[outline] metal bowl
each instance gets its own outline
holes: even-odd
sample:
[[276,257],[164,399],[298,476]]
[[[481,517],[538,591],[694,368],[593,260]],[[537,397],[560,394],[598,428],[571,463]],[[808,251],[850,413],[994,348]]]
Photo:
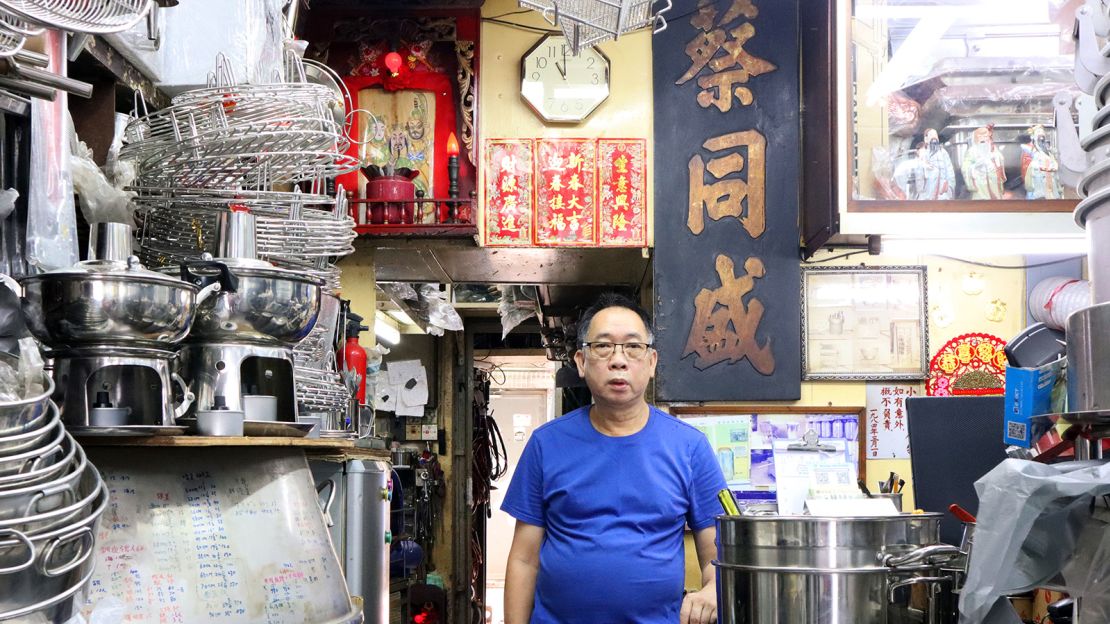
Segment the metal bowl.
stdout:
[[188,334],[197,304],[209,295],[198,295],[198,288],[190,284],[144,269],[133,259],[124,264],[104,262],[83,263],[75,269],[25,277],[21,281],[24,291],[23,311],[29,328],[36,338],[53,348],[59,348],[95,344],[111,344],[161,346],[178,342]]
[[191,335],[192,339],[203,342],[259,343],[270,345],[295,345],[308,335],[316,323],[320,310],[323,281],[287,270],[257,266],[226,264],[219,262],[200,261],[188,263],[182,267],[183,276],[195,285],[205,285],[215,279],[220,270],[226,266],[234,278],[232,288],[224,288],[212,305],[199,306]]

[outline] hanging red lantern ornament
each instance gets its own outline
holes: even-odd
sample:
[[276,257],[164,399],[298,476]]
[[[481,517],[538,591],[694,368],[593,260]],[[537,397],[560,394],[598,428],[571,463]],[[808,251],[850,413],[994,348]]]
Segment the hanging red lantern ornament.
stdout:
[[400,54],[394,51],[391,51],[384,56],[384,63],[387,69],[389,70],[391,77],[397,77],[400,69],[403,63],[403,60]]

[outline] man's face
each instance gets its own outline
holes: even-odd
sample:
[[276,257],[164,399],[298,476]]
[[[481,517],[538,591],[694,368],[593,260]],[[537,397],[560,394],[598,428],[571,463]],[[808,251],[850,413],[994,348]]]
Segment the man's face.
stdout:
[[[599,359],[589,353],[589,349],[581,348],[575,353],[575,361],[580,375],[586,382],[591,391],[595,403],[603,407],[614,408],[630,407],[643,402],[643,397],[648,383],[654,375],[658,355],[652,348],[639,360],[630,358],[618,347],[608,359]],[[587,335],[587,342],[611,342],[615,343],[638,342],[649,343],[646,327],[637,313],[629,309],[621,307],[610,307],[598,312],[591,321]]]

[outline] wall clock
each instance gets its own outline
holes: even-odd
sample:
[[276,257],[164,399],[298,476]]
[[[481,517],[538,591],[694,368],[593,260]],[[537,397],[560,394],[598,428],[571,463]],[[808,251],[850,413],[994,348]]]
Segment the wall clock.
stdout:
[[549,122],[574,123],[584,120],[608,98],[610,91],[610,60],[595,47],[582,49],[578,55],[573,54],[565,38],[561,35],[545,35],[521,59],[521,96],[542,119]]

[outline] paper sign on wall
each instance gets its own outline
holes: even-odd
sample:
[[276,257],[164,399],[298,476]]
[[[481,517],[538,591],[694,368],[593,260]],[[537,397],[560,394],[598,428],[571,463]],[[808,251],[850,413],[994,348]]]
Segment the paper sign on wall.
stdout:
[[866,459],[909,459],[908,421],[905,402],[910,397],[921,393],[912,385],[883,383],[867,383],[866,388],[866,424],[867,436]]

